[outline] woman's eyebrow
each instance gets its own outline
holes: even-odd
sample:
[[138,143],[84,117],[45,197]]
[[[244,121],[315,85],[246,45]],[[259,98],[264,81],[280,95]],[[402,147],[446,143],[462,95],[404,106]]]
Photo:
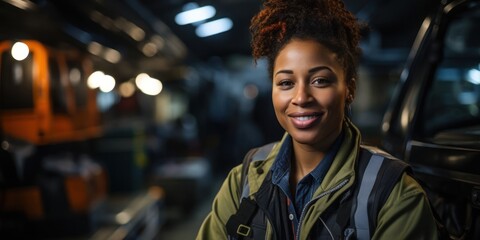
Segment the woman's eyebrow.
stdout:
[[289,74],[293,74],[293,71],[291,70],[280,70],[276,72],[275,75],[275,76],[282,73]]
[[332,71],[331,68],[330,68],[327,66],[319,66],[309,69],[308,73],[309,72],[310,73],[316,72],[322,70],[327,70]]
[[[333,71],[327,66],[316,66],[318,67],[314,67],[308,70],[310,71],[307,72],[311,73],[316,72],[322,70],[326,70]],[[290,70],[284,69],[286,70],[280,70],[275,73],[275,76],[282,73],[289,74],[293,74],[293,72],[294,71]]]

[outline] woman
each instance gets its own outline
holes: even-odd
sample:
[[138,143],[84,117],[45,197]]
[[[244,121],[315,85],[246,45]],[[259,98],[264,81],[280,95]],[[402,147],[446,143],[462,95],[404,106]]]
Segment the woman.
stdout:
[[[253,54],[255,59],[265,57],[269,64],[269,71],[272,81],[272,100],[277,119],[286,132],[282,140],[268,149],[268,153],[261,157],[255,156],[244,182],[240,165],[231,171],[214,200],[212,212],[206,218],[196,239],[405,239],[437,239],[436,225],[425,194],[420,185],[401,168],[398,178],[392,178],[387,166],[398,166],[399,161],[386,154],[361,146],[360,132],[348,118],[346,113],[355,96],[355,80],[360,51],[359,47],[360,27],[353,14],[348,11],[340,0],[266,0],[262,10],[252,19],[251,26]],[[392,179],[391,189],[383,191],[382,187]],[[383,199],[374,205],[369,199]],[[374,182],[368,182],[373,176]]]

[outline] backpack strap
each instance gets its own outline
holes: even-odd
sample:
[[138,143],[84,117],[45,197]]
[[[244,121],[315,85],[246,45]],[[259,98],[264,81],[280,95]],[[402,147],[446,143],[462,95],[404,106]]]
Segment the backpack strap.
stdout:
[[254,148],[248,151],[243,160],[242,165],[241,184],[239,188],[238,189],[238,196],[240,196],[240,202],[244,198],[248,197],[249,193],[248,174],[249,167],[252,162],[261,161],[261,160],[265,160],[277,142],[273,142],[268,144],[267,144],[257,148]]
[[244,157],[242,163],[242,170],[241,177],[240,186],[237,190],[237,193],[239,197],[240,195],[240,200],[242,199],[243,191],[244,187],[247,183],[246,177],[248,173],[248,169],[253,157],[257,151],[260,149],[258,148],[251,148]]
[[249,190],[247,175],[248,175],[248,170],[251,162],[265,160],[268,155],[273,148],[276,142],[259,147],[249,150],[245,156],[242,162],[242,171],[240,185],[238,188],[238,196],[240,196],[240,204],[239,208],[235,214],[231,216],[227,222],[226,226],[229,236],[233,236],[239,239],[246,237],[250,237],[252,233],[250,226],[253,217],[258,207],[256,202],[252,199],[248,198]]
[[236,239],[241,239],[245,237],[249,237],[253,234],[250,227],[250,223],[258,207],[255,201],[248,198],[244,198],[240,205],[239,209],[237,210],[236,214],[232,215],[227,222],[226,227],[229,236],[236,237]]
[[[353,197],[341,202],[341,206],[337,215],[337,223],[344,233],[345,239],[348,239],[355,231],[357,239],[371,239],[371,233],[375,230],[377,223],[377,219],[378,213],[385,203],[391,192],[401,177],[404,172],[409,171],[410,168],[408,164],[400,160],[394,158],[386,153],[374,148],[362,146],[359,156],[357,168],[357,181],[354,186]],[[353,222],[350,228],[346,228],[351,219]]]

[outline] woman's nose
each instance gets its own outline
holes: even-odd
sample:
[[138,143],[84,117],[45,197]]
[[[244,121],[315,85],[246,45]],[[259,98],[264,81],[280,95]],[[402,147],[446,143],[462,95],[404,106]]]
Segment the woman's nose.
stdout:
[[307,85],[297,85],[295,89],[295,91],[294,95],[292,99],[292,104],[302,106],[311,102],[312,101],[312,97],[310,91],[310,90]]

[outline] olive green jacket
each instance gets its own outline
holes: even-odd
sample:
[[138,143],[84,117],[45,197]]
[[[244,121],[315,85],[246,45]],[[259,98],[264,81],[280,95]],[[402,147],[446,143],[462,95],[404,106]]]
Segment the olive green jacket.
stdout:
[[[419,184],[410,176],[404,173],[401,179],[396,185],[378,215],[377,227],[371,235],[373,239],[438,239],[435,220],[432,213],[425,193]],[[312,199],[326,191],[335,187],[348,178],[347,183],[337,191],[318,199],[314,204],[310,205],[303,222],[299,223],[300,233],[298,240],[306,240],[312,228],[325,210],[354,183],[356,176],[354,167],[361,139],[359,130],[347,120],[344,125],[345,133],[345,138],[332,164],[320,186],[316,191]],[[211,211],[203,222],[196,239],[214,240],[227,238],[226,224],[231,215],[235,214],[239,206],[239,198],[238,189],[240,185],[242,169],[241,165],[232,169],[222,185],[214,200]],[[276,144],[266,159],[258,164],[251,164],[248,173],[248,179],[250,190],[250,197],[257,192],[276,157],[285,136],[280,144]],[[267,239],[272,239],[271,225],[267,224]],[[265,171],[257,171],[258,167]]]

